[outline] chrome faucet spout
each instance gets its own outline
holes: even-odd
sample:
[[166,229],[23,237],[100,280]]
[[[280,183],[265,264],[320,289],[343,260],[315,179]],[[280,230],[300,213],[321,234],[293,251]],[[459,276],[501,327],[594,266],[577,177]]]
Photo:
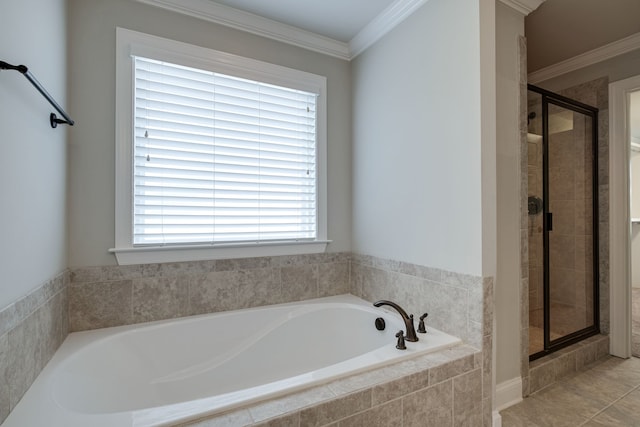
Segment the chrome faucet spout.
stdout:
[[406,332],[405,341],[415,342],[419,340],[416,334],[413,319],[413,315],[408,315],[406,311],[401,307],[397,304],[391,301],[385,300],[381,300],[372,304],[376,307],[380,307],[386,305],[391,307],[395,309],[401,316],[405,324]]

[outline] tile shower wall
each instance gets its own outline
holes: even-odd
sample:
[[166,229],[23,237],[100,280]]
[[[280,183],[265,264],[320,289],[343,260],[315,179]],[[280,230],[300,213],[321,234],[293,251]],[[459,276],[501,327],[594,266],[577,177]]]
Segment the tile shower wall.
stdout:
[[[530,338],[529,321],[529,307],[532,302],[531,293],[536,291],[535,284],[530,282],[529,259],[529,218],[528,214],[529,156],[527,132],[528,133],[527,119],[528,113],[528,104],[523,101],[527,99],[527,51],[526,38],[521,36],[518,40],[519,44],[519,54],[520,116],[520,168],[521,174],[520,209],[521,215],[520,238],[520,278],[520,327],[520,370],[522,381],[522,396],[529,396],[529,342]],[[534,299],[533,304],[538,304]]]
[[307,299],[349,293],[349,254],[339,253],[189,262],[124,266],[113,266],[78,268],[71,271],[69,318],[71,332],[208,313],[303,300]]
[[68,321],[68,295],[69,273],[65,272],[43,284],[31,293],[0,311],[0,425],[17,404],[43,368],[53,355],[69,332]]
[[[529,327],[543,328],[543,295],[544,271],[543,225],[543,215],[541,213],[534,215],[528,215],[528,223],[527,234],[528,238],[529,300]],[[527,182],[528,196],[543,198],[543,149],[542,138],[527,139],[526,147],[527,159]],[[532,134],[542,135],[541,113],[541,97],[537,96],[529,101],[528,112],[534,112],[537,119],[533,120],[529,128]],[[542,350],[541,346],[535,345],[536,351]]]

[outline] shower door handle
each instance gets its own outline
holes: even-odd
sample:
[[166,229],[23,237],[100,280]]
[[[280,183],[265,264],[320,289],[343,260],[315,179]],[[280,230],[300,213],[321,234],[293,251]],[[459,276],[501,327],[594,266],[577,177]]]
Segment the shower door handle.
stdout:
[[551,212],[547,212],[546,215],[546,225],[547,231],[552,231],[553,229],[553,215]]

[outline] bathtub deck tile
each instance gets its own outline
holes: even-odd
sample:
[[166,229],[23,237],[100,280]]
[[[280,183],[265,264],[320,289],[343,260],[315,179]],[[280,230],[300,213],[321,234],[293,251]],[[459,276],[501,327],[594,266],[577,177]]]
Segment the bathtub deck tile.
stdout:
[[240,410],[221,415],[214,418],[204,419],[192,421],[183,424],[179,424],[178,427],[235,427],[252,425],[253,421],[248,411],[246,410]]
[[430,370],[430,384],[436,384],[466,372],[473,370],[474,366],[474,355],[478,351],[469,346],[458,346],[444,351],[440,353],[450,358],[450,361],[434,368]]
[[417,368],[422,369],[434,368],[442,365],[451,361],[451,359],[441,351],[432,353],[422,356],[416,357],[413,361]]
[[338,396],[369,388],[388,380],[388,372],[382,368],[358,374],[334,381],[328,384],[328,387]]
[[256,423],[261,422],[309,407],[326,401],[335,398],[335,394],[326,386],[322,386],[313,388],[258,404],[249,408],[249,412]]
[[354,393],[328,401],[319,405],[302,410],[300,414],[300,425],[307,427],[320,427],[351,415],[365,410],[371,408],[371,390],[368,389],[363,391]]
[[295,413],[293,414],[287,415],[256,424],[252,425],[255,427],[300,427],[300,413]]
[[414,372],[400,378],[375,386],[372,390],[372,405],[375,406],[396,399],[405,395],[428,387],[430,379],[429,370],[424,370],[420,371]]

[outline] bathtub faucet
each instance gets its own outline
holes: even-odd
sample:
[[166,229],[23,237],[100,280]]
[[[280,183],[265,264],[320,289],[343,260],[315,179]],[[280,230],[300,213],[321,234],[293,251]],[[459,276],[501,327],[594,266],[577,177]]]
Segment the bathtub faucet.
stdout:
[[401,316],[405,324],[406,329],[406,333],[405,340],[407,341],[414,342],[419,341],[415,331],[413,320],[413,315],[407,315],[406,311],[401,307],[397,304],[391,301],[385,300],[381,300],[372,304],[376,307],[387,305],[395,309]]

